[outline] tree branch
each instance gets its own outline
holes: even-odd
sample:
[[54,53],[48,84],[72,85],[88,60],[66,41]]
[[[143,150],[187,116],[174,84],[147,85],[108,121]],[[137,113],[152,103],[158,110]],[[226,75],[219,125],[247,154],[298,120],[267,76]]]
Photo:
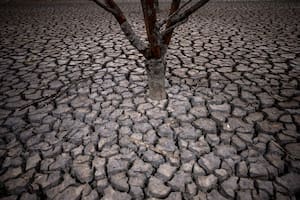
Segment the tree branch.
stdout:
[[158,25],[159,29],[162,28],[163,24],[164,25],[169,21],[170,21],[171,18],[177,14],[178,14],[179,10],[180,11],[192,1],[193,0],[189,0],[186,2],[176,10],[176,11],[169,15],[167,19],[165,19]]
[[149,50],[147,46],[135,33],[128,22],[125,16],[120,8],[114,1],[115,0],[105,0],[105,3],[103,3],[98,0],[93,0],[95,3],[104,9],[112,14],[120,25],[121,29],[131,44],[142,54],[146,57],[148,57],[149,53]]
[[[163,31],[163,38],[164,44],[168,45],[171,39],[172,34],[174,29],[180,25],[186,22],[189,16],[199,9],[201,7],[205,5],[209,0],[200,0],[193,5],[183,11],[181,10],[185,7],[189,4],[190,4],[191,0],[189,0],[179,8],[177,6],[177,9],[173,11],[174,12],[169,15],[170,16],[167,22],[167,25],[165,31]],[[172,3],[172,5],[176,1],[181,1],[179,0],[173,0]],[[178,6],[180,5],[175,5]]]
[[156,58],[160,58],[161,57],[160,44],[160,38],[158,30],[156,26],[157,17],[156,14],[156,10],[154,4],[155,3],[154,0],[141,0],[142,7],[143,11],[144,18],[146,29],[148,39],[150,47],[151,56],[150,57]]
[[171,31],[172,33],[174,29],[179,26],[187,22],[188,20],[188,18],[183,19],[185,20],[180,21],[177,23],[171,26],[163,31],[162,32],[161,34],[164,36],[165,35],[167,35],[171,33]]
[[114,10],[108,7],[108,6],[101,2],[97,0],[93,0],[94,2],[108,12],[112,13],[114,16],[116,14]]
[[[171,7],[169,12],[169,16],[173,15],[179,8],[181,0],[172,0],[172,2]],[[171,29],[171,30],[167,32],[167,33],[163,35],[163,43],[167,46],[168,46],[171,40],[171,39],[174,29]],[[166,29],[166,30],[170,28],[173,25],[170,20],[167,20]]]
[[114,1],[115,0],[105,0],[106,4],[112,9],[114,10],[116,14],[112,13],[115,17],[119,23],[120,24],[121,24],[126,21],[126,17],[124,15],[122,11],[119,7]]
[[205,5],[209,0],[200,0],[193,5],[187,9],[185,10],[181,13],[180,12],[175,15],[172,18],[171,16],[170,22],[171,24],[175,24],[181,21],[182,21],[187,18],[201,7]]
[[183,17],[186,18],[184,17],[189,17],[190,15],[196,11],[201,7],[205,5],[209,0],[201,0],[199,1],[192,6],[183,13]]

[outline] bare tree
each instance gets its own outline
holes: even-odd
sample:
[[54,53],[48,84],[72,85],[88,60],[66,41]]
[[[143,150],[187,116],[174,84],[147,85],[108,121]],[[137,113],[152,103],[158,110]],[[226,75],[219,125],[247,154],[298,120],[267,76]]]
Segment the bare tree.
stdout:
[[130,42],[145,58],[145,66],[148,78],[149,96],[151,99],[158,100],[165,99],[167,95],[165,89],[165,80],[166,64],[165,57],[174,29],[187,21],[187,18],[210,0],[189,0],[181,4],[181,0],[172,0],[168,16],[166,19],[159,21],[157,19],[155,4],[155,0],[140,0],[141,2],[146,30],[148,40],[148,44],[145,43],[136,35],[119,6],[116,4],[114,0],[92,0],[98,5],[113,15],[119,23],[122,30]]

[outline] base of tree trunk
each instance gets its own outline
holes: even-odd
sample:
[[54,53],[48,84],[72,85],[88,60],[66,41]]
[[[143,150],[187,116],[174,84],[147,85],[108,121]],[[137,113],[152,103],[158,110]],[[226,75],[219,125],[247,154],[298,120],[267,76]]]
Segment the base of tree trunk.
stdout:
[[149,59],[151,60],[146,60],[145,63],[148,79],[149,95],[150,98],[154,100],[161,100],[166,99],[167,95],[165,89],[165,76],[166,64],[164,60],[165,59]]

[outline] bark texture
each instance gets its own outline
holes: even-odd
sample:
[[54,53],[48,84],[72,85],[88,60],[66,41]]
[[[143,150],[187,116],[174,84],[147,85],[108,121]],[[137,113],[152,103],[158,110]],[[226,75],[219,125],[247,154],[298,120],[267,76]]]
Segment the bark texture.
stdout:
[[145,65],[147,73],[148,78],[149,96],[151,99],[156,100],[161,100],[166,98],[167,96],[165,89],[165,79],[166,63],[164,59],[150,59],[145,61]]
[[174,29],[187,21],[189,16],[205,4],[210,0],[199,0],[195,1],[191,0],[187,0],[185,3],[181,4],[181,0],[172,0],[171,6],[169,12],[167,19],[160,22],[157,19],[157,15],[159,4],[158,0],[140,0],[142,7],[148,42],[148,44],[144,43],[139,36],[137,36],[128,22],[123,12],[114,0],[92,0],[98,5],[113,15],[116,19],[125,35],[132,45],[146,58],[145,65],[148,77],[149,95],[150,98],[156,100],[161,100],[167,97],[165,90],[165,78],[166,64],[164,58],[171,40]]
[[132,29],[130,25],[127,21],[125,21],[120,25],[121,29],[131,44],[141,53],[145,56],[147,52],[147,45],[142,41],[141,41],[140,37],[136,35],[134,31]]
[[154,0],[154,4],[157,14],[159,11],[159,1],[158,0]]
[[142,7],[143,9],[144,19],[147,35],[148,40],[149,44],[150,52],[151,53],[150,58],[154,58],[158,59],[162,57],[161,52],[161,47],[160,34],[158,29],[156,25],[157,21],[156,9],[155,8],[154,4],[154,0],[141,0]]

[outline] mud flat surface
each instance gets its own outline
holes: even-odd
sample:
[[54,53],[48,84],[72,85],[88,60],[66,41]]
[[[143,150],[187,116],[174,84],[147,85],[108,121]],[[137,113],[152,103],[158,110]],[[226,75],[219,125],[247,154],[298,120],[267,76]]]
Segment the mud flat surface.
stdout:
[[[243,2],[210,2],[190,18],[189,22],[177,29],[168,52],[167,87],[168,99],[160,102],[151,101],[147,97],[147,79],[143,65],[143,59],[124,37],[114,19],[91,2],[79,2],[62,1],[36,2],[27,3],[7,3],[0,6],[0,169],[0,199],[105,199],[109,200],[146,199],[206,199],[211,200],[234,199],[271,199],[286,200],[299,198],[300,184],[300,56],[300,3],[290,2]],[[137,32],[144,35],[141,15],[137,4],[121,4]]]

